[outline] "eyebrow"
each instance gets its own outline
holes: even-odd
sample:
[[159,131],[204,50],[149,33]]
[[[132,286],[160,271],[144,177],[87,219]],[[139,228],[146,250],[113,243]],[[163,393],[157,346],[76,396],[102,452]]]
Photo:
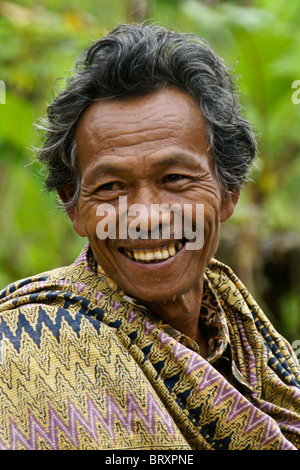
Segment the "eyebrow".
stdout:
[[[152,161],[151,166],[153,169],[166,168],[166,167],[180,164],[186,168],[187,164],[191,165],[198,168],[202,168],[201,164],[197,158],[195,158],[193,154],[184,152],[180,153],[176,153],[172,155],[168,156],[162,156],[157,159],[157,161]],[[89,170],[89,177],[94,177],[100,174],[107,175],[111,174],[115,175],[123,173],[126,168],[119,161],[115,164],[108,162],[99,161],[93,168]]]
[[114,164],[107,162],[108,163],[98,162],[94,167],[89,169],[88,172],[88,178],[93,178],[96,176],[100,175],[121,174],[124,170],[124,166],[119,163],[114,165]]
[[166,157],[162,157],[156,161],[152,163],[152,167],[155,168],[170,166],[180,163],[186,164],[187,162],[192,163],[198,164],[199,166],[199,161],[196,161],[196,160],[193,155],[181,153],[179,154],[175,154],[171,156]]

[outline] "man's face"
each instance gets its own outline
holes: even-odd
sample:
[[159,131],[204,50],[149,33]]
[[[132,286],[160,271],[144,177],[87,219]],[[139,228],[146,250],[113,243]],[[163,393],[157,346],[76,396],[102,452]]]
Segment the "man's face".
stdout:
[[[117,101],[99,101],[92,104],[85,112],[78,123],[76,134],[78,149],[78,163],[81,180],[81,190],[77,206],[70,214],[75,230],[82,236],[87,236],[97,262],[116,283],[130,295],[149,302],[159,302],[183,295],[190,290],[197,289],[203,273],[217,247],[219,231],[219,222],[229,217],[234,207],[230,199],[222,198],[220,188],[214,172],[212,160],[207,150],[208,144],[204,118],[195,100],[187,94],[175,88],[169,87],[142,97],[136,97]],[[118,236],[120,221],[119,206],[120,196],[126,197],[128,210],[133,204],[142,204],[147,209],[144,218],[151,217],[151,207],[155,204],[177,205],[184,217],[185,206],[196,208],[197,204],[204,205],[204,243],[202,249],[188,250],[184,240],[175,239],[171,226],[170,239],[151,239],[151,235],[146,239],[99,239],[96,230],[102,216],[97,211],[100,205],[109,204],[115,211],[116,232]],[[193,229],[196,224],[196,210],[192,210]],[[132,221],[132,216],[127,216],[127,227]]]

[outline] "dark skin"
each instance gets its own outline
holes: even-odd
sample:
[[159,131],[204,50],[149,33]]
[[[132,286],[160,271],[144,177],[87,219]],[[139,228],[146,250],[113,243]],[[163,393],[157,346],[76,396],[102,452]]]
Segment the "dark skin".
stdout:
[[[216,177],[211,156],[208,150],[208,143],[204,117],[196,101],[189,95],[173,87],[167,87],[149,95],[117,101],[97,101],[88,108],[80,119],[75,132],[79,155],[78,163],[81,180],[81,191],[77,205],[69,212],[74,228],[79,235],[88,238],[96,260],[113,280],[129,294],[144,301],[151,311],[166,322],[198,343],[201,355],[207,356],[207,342],[204,333],[199,326],[199,318],[202,299],[204,272],[217,247],[220,223],[228,219],[233,212],[239,196],[237,192],[223,194]],[[118,211],[119,196],[127,196],[128,205],[142,203],[150,209],[151,204],[179,204],[184,214],[184,204],[204,204],[204,243],[201,249],[188,251],[184,245],[176,254],[158,262],[143,263],[126,255],[130,249],[132,253],[158,253],[168,249],[171,240],[131,240],[100,240],[95,233],[99,218],[96,214],[98,204],[109,203]],[[69,198],[67,189],[59,193],[64,202]]]

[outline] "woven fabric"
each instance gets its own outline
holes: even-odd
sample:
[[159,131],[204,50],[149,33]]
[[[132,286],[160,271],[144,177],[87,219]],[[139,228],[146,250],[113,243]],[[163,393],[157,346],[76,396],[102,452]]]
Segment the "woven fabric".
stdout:
[[108,286],[96,273],[96,268],[87,246],[74,264],[21,281],[7,287],[0,296],[0,449],[140,449],[215,450],[270,449],[287,450],[300,448],[300,369],[289,344],[277,333],[244,287],[229,268],[213,259],[206,274],[224,312],[230,338],[232,362],[240,379],[238,387],[233,386],[216,368],[196,352],[167,333],[146,309],[129,301],[121,292]]

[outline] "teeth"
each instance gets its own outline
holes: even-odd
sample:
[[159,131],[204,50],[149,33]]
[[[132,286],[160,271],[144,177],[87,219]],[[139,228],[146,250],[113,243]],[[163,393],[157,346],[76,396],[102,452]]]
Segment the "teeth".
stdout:
[[176,250],[174,245],[172,245],[168,248],[169,256],[174,256],[176,254]]
[[159,250],[155,250],[154,253],[154,259],[157,260],[162,260],[163,258],[162,252]]
[[171,257],[175,256],[176,253],[181,249],[183,245],[181,241],[176,242],[178,243],[171,242],[168,248],[161,249],[157,249],[153,251],[147,250],[148,251],[140,250],[125,250],[126,254],[132,259],[134,259],[137,261],[148,262],[165,260]]
[[155,259],[155,255],[154,252],[149,251],[147,252],[146,253],[146,261],[153,261],[151,260]]

